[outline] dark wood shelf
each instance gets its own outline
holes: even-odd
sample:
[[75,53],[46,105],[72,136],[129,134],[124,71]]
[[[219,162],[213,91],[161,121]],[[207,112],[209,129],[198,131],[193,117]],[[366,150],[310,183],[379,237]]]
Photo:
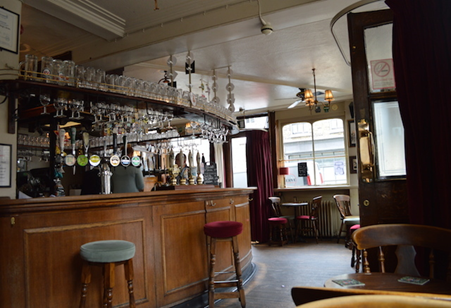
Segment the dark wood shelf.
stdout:
[[[40,82],[17,79],[15,80],[0,80],[0,93],[8,98],[8,133],[15,134],[15,120],[26,121],[30,119],[41,118],[40,122],[51,119],[51,115],[41,116],[43,107],[36,104],[32,99],[42,94],[48,94],[53,98],[64,96],[70,98],[83,100],[85,104],[85,110],[89,109],[89,102],[103,102],[112,104],[136,106],[139,110],[149,108],[160,110],[164,112],[171,112],[174,116],[196,121],[203,122],[206,117],[219,121],[223,125],[233,128],[237,123],[223,118],[215,114],[191,106],[187,106],[146,98],[128,96],[120,93],[106,92],[97,90],[52,84]],[[83,116],[89,117],[85,120],[92,122],[93,116],[89,113],[85,111]],[[15,107],[15,99],[20,99],[20,103],[18,113]],[[54,106],[49,105],[46,109],[50,112],[55,112]]]

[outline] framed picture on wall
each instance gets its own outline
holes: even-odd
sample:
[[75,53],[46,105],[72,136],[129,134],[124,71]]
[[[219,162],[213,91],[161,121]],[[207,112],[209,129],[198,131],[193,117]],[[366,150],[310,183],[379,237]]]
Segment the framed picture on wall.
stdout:
[[355,124],[354,120],[348,120],[348,133],[349,147],[355,147],[356,145],[356,137],[357,139]]
[[356,156],[350,156],[349,159],[350,173],[353,174],[357,173],[358,168],[358,164]]
[[18,53],[19,31],[19,15],[0,6],[0,50],[5,50],[16,54]]
[[4,188],[9,187],[11,187],[11,179],[12,149],[12,145],[8,144],[0,144],[0,187]]

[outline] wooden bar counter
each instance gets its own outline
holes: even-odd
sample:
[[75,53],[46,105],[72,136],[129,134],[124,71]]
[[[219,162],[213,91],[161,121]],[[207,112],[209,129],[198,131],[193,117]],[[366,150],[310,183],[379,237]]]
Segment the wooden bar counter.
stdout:
[[[78,307],[81,289],[81,259],[79,255],[80,246],[87,242],[100,240],[119,239],[133,242],[136,246],[136,253],[133,260],[135,273],[134,286],[137,307],[171,307],[204,294],[207,288],[208,262],[206,239],[203,230],[204,223],[220,220],[235,220],[243,223],[243,232],[239,237],[241,265],[244,271],[252,268],[252,260],[249,213],[249,196],[254,189],[204,189],[165,191],[102,195],[95,195],[9,200],[0,200],[0,307],[29,308],[64,308]],[[120,306],[128,301],[127,288],[122,266],[116,269],[116,285],[113,291],[113,306]],[[99,307],[102,292],[101,271],[94,271],[87,297],[87,307]],[[219,259],[219,269],[223,270],[231,266],[233,260],[230,248],[219,243],[217,253],[228,257]]]

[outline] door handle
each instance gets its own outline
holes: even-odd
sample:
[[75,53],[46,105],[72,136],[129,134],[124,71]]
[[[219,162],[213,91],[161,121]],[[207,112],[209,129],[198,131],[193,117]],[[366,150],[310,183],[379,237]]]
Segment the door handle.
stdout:
[[360,165],[360,171],[361,177],[363,181],[368,183],[373,181],[374,177],[374,172],[375,154],[373,135],[369,128],[369,125],[364,118],[358,123],[359,141]]

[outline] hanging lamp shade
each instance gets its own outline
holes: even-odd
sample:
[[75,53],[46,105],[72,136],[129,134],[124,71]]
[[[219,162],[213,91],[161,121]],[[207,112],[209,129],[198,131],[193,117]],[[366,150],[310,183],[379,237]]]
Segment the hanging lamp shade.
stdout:
[[333,94],[331,90],[326,90],[325,93],[325,100],[329,101],[329,102],[333,100],[334,100],[334,98]]
[[280,168],[279,169],[279,174],[282,175],[289,175],[289,168],[287,167],[282,167]]
[[306,89],[304,92],[304,100],[309,101],[309,100],[313,100],[314,97],[312,92],[311,89]]

